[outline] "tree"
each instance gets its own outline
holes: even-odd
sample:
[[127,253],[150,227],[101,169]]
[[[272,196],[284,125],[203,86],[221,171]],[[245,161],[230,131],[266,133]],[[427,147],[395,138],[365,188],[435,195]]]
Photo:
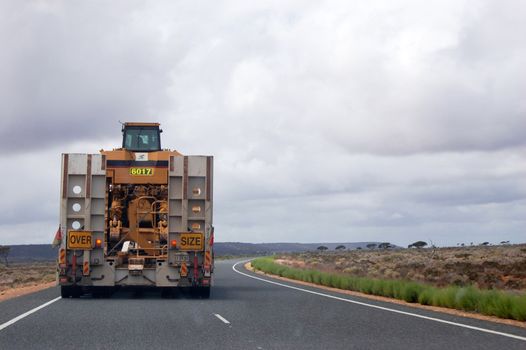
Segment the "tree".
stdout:
[[373,243],[370,243],[366,245],[367,248],[371,250],[376,248],[377,244]]
[[8,267],[9,265],[8,260],[8,256],[10,251],[10,247],[8,246],[0,246],[0,257],[4,259],[5,266]]
[[380,249],[388,249],[392,247],[390,243],[388,242],[383,242],[378,245],[379,250]]
[[359,246],[355,249],[358,250],[362,250],[362,247]]
[[329,249],[325,246],[320,246],[316,248],[318,249],[316,250],[323,251],[327,250]]
[[506,241],[501,241],[500,244],[505,245],[510,243],[510,241],[508,240]]
[[488,242],[484,242],[480,244],[483,246],[487,246],[491,243]]
[[343,245],[340,245],[336,247],[335,250],[344,250],[347,248]]
[[415,242],[408,246],[409,248],[412,247],[416,247],[417,249],[422,248],[428,245],[427,244],[427,243],[423,241],[419,241]]

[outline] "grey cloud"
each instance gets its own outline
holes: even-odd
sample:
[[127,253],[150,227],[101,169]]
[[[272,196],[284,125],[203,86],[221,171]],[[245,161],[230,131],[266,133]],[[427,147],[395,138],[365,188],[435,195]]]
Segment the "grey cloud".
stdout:
[[167,106],[166,90],[171,83],[168,73],[172,64],[179,58],[175,53],[164,52],[155,28],[137,25],[138,15],[124,6],[102,8],[91,3],[48,3],[49,9],[44,3],[13,7],[8,11],[2,11],[3,54],[0,60],[0,65],[4,78],[0,84],[3,103],[0,112],[3,126],[0,132],[0,147],[11,152],[26,152],[36,147],[48,147],[73,141],[100,139],[113,134],[118,127],[117,121],[153,117]]
[[[59,155],[63,152],[96,152],[102,147],[120,146],[119,120],[158,120],[164,128],[163,145],[188,154],[214,154],[216,222],[219,240],[254,241],[298,241],[389,240],[403,244],[428,237],[449,245],[462,235],[473,241],[498,237],[519,241],[524,231],[526,145],[522,133],[526,126],[524,95],[526,81],[523,77],[524,45],[519,34],[525,31],[523,4],[517,3],[455,1],[450,3],[371,2],[311,3],[296,1],[274,3],[215,2],[204,5],[179,1],[98,3],[86,2],[14,2],[0,4],[0,35],[4,48],[0,57],[0,119],[1,167],[20,162],[20,174],[5,174],[0,189],[7,200],[0,203],[0,235],[16,241],[16,234],[30,231],[28,243],[51,235],[58,218]],[[23,217],[28,203],[41,203],[30,218]]]
[[428,204],[433,203],[437,205],[472,205],[488,203],[505,203],[523,200],[526,196],[526,192],[521,188],[523,183],[522,179],[516,178],[506,180],[496,180],[490,179],[465,181],[464,183],[433,185],[428,187],[412,189],[409,192],[413,194],[415,201]]

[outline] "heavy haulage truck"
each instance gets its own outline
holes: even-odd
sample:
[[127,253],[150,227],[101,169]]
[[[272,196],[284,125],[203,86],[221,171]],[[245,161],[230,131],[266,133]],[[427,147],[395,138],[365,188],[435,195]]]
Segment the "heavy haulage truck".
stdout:
[[162,131],[158,123],[124,123],[122,127],[123,138],[122,147],[109,151],[100,150],[100,154],[62,154],[60,225],[58,234],[61,238],[58,254],[58,279],[62,297],[78,297],[85,292],[95,295],[108,295],[117,286],[149,286],[161,288],[163,292],[171,293],[175,289],[188,287],[196,294],[208,299],[210,292],[213,268],[213,241],[214,229],[212,224],[213,156],[185,156],[176,151],[161,148],[160,137]]

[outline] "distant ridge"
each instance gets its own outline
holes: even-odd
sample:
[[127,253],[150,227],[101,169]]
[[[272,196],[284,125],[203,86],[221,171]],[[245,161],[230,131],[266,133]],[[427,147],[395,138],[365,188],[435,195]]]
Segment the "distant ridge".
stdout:
[[380,242],[364,242],[342,243],[285,243],[287,242],[279,243],[253,243],[231,242],[219,242],[215,244],[215,254],[219,256],[224,255],[259,255],[277,253],[283,253],[292,252],[292,253],[308,251],[315,251],[320,246],[324,246],[333,251],[337,246],[343,245],[349,250],[353,250],[359,248],[366,249],[367,244],[373,243],[377,244]]
[[[254,243],[232,242],[216,242],[214,245],[214,251],[216,256],[241,255],[260,255],[276,253],[315,251],[319,246],[325,246],[330,250],[334,250],[337,246],[342,245],[348,249],[355,249],[359,247],[366,250],[366,245],[372,243],[378,244],[378,242],[364,242],[342,243]],[[32,244],[28,245],[10,245],[9,261],[13,262],[36,261],[51,261],[56,259],[57,255],[57,248],[52,248],[50,244]]]

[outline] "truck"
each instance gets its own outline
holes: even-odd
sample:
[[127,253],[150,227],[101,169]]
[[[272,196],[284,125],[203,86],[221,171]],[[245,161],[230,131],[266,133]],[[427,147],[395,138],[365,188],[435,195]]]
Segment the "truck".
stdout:
[[59,239],[57,276],[63,298],[77,298],[86,293],[90,293],[94,296],[107,296],[120,286],[140,287],[154,287],[160,289],[164,295],[169,295],[183,288],[202,298],[209,298],[214,267],[213,252],[214,231],[213,222],[213,156],[188,156],[173,150],[161,148],[161,130],[159,123],[126,122],[122,124],[122,147],[111,150],[102,150],[97,154],[82,154],[76,153],[62,154],[60,209],[60,225],[57,234]]

